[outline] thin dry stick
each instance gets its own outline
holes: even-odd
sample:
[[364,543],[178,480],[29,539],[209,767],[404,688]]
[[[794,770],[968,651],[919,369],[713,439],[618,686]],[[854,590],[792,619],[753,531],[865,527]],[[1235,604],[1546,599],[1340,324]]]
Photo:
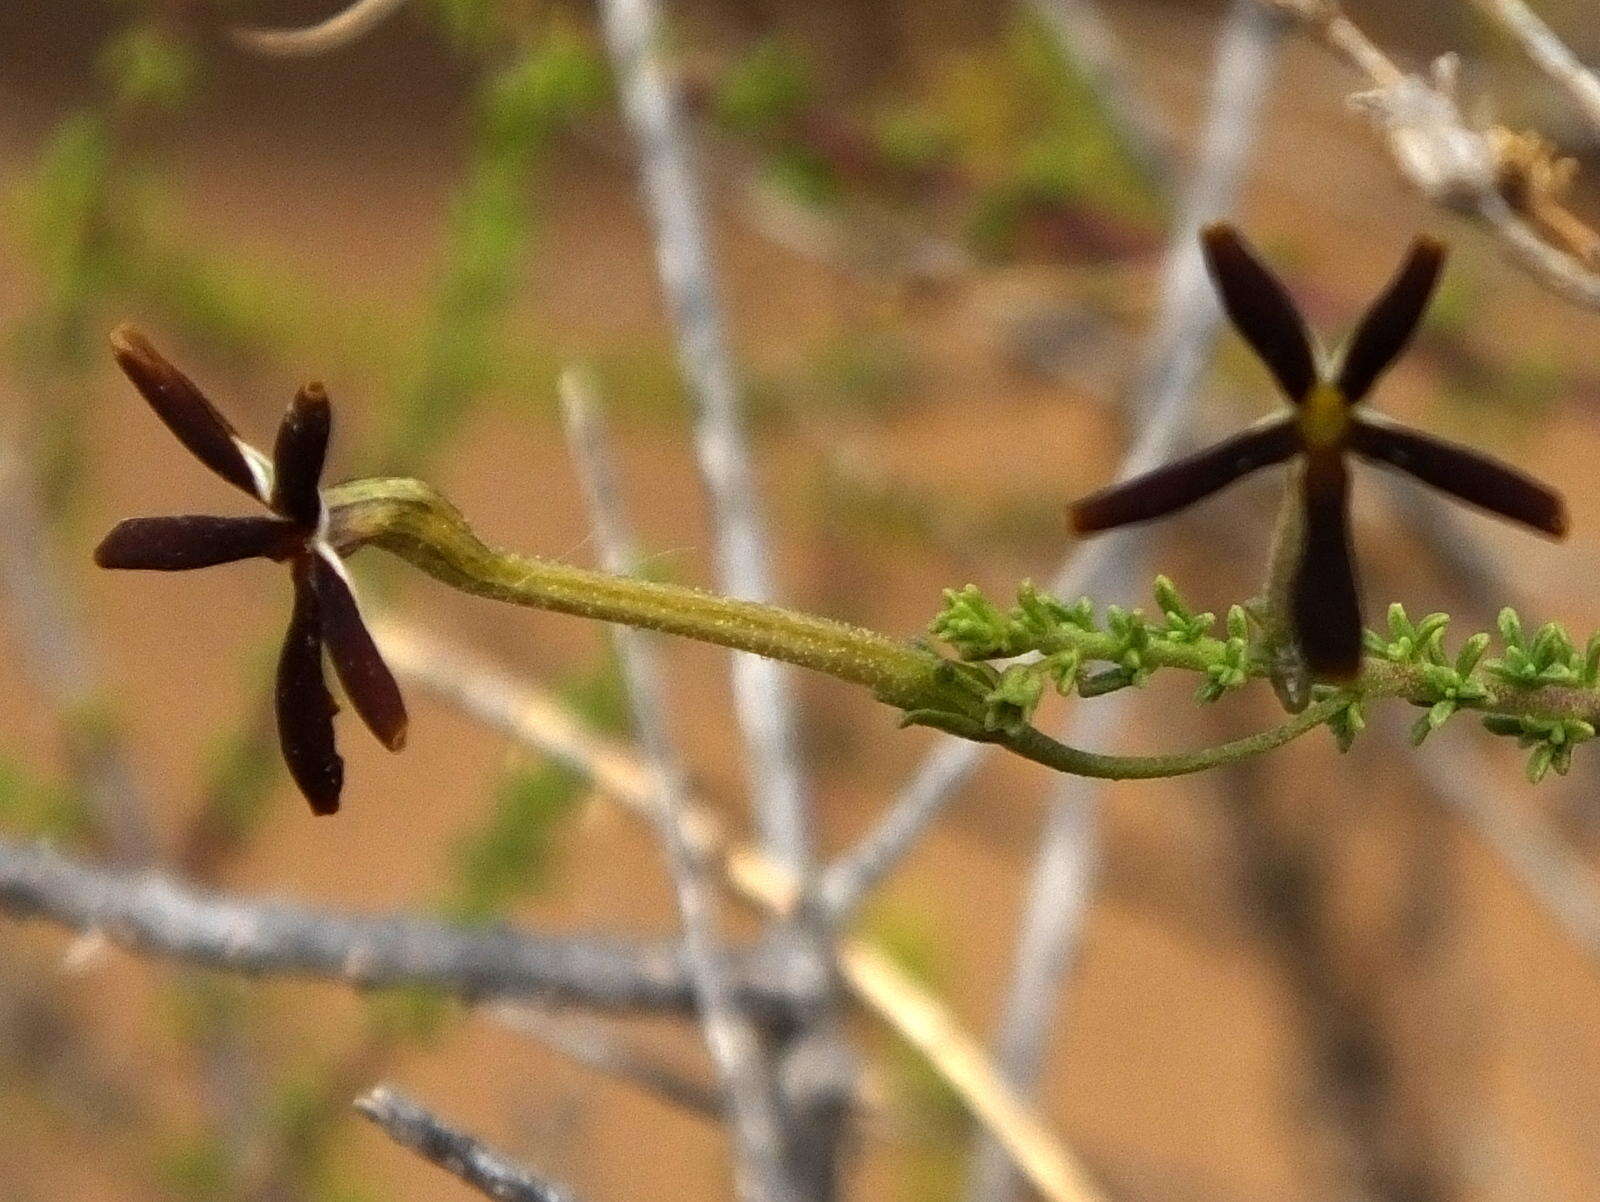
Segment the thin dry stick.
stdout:
[[290,29],[272,29],[241,27],[230,30],[230,36],[241,48],[263,55],[288,57],[320,55],[345,46],[361,38],[400,10],[408,0],[357,0],[327,19],[309,26]]
[[[624,114],[639,147],[644,196],[655,234],[659,273],[677,337],[679,360],[696,409],[695,450],[712,508],[720,591],[742,598],[767,601],[773,593],[764,526],[742,418],[740,393],[728,344],[724,313],[710,259],[702,195],[679,97],[662,54],[660,13],[654,0],[602,0],[601,15],[624,104]],[[798,761],[790,674],[778,664],[745,653],[733,657],[733,681],[737,714],[750,752],[749,777],[762,844],[769,854],[799,875],[807,871],[810,855],[809,807]]]
[[1157,192],[1171,193],[1178,179],[1174,151],[1161,118],[1155,113],[1135,79],[1135,72],[1115,31],[1093,0],[1031,0],[1031,6],[1053,36],[1060,52],[1075,68],[1101,105],[1103,116],[1135,165]]
[[[1271,75],[1280,24],[1254,4],[1238,0],[1220,41],[1197,169],[1167,251],[1156,320],[1127,409],[1142,431],[1116,473],[1122,479],[1146,471],[1170,457],[1188,436],[1190,402],[1219,327],[1220,316],[1196,238],[1201,224],[1231,209],[1258,124],[1261,101]],[[818,889],[819,905],[835,919],[844,919],[908,853],[929,825],[975,773],[988,751],[980,744],[948,737],[941,739],[893,803],[877,828],[824,872]],[[1059,597],[1098,592],[1102,573],[1131,557],[1141,535],[1137,530],[1118,531],[1072,552],[1055,573],[1048,588]]]
[[575,1202],[575,1196],[564,1187],[539,1179],[512,1162],[508,1157],[460,1130],[447,1126],[436,1116],[389,1086],[379,1086],[354,1102],[355,1108],[394,1139],[481,1193],[500,1202]]
[[[715,901],[704,862],[683,832],[682,815],[687,806],[681,761],[667,729],[661,673],[648,634],[628,627],[614,626],[612,631],[644,761],[657,800],[652,809],[672,873],[686,944],[689,950],[706,1042],[728,1095],[735,1148],[735,1176],[741,1198],[799,1202],[801,1195],[787,1168],[782,1117],[758,1035],[748,1017],[734,1005],[718,934]],[[631,573],[638,563],[633,540],[626,523],[616,477],[592,396],[581,374],[569,371],[562,377],[561,396],[572,455],[586,498],[603,568],[619,575]]]
[[[28,847],[0,840],[0,911],[18,919],[37,918],[135,951],[222,971],[325,979],[363,988],[424,987],[471,998],[526,997],[608,1011],[688,1014],[696,1001],[681,944],[638,942],[582,935],[546,935],[476,927],[405,914],[358,914],[218,893],[183,883],[152,870],[114,869],[82,863],[44,847]],[[735,967],[740,1002],[773,1021],[810,1001],[810,981],[795,972],[798,965],[777,948],[742,953]]]
[[[1323,0],[1263,0],[1278,11],[1294,17],[1318,35],[1321,41],[1371,82],[1373,90],[1350,99],[1384,135],[1401,176],[1439,207],[1476,218],[1490,230],[1503,250],[1539,283],[1573,303],[1600,310],[1600,277],[1580,260],[1600,254],[1600,236],[1561,203],[1551,182],[1563,176],[1546,151],[1504,130],[1474,130],[1463,117],[1455,93],[1455,58],[1447,55],[1435,61],[1430,77],[1405,73],[1333,3]],[[1554,245],[1539,234],[1533,220],[1564,244]]]
[[1600,76],[1586,67],[1572,50],[1521,0],[1474,0],[1475,4],[1499,24],[1514,38],[1537,67],[1556,83],[1568,92],[1592,127],[1596,137],[1600,137]]
[[[850,992],[922,1054],[979,1121],[994,1131],[1038,1191],[1052,1202],[1094,1202],[1101,1197],[1078,1162],[998,1074],[979,1045],[935,998],[869,944],[846,936],[838,940],[839,972]],[[410,686],[421,688],[486,724],[580,772],[633,811],[648,818],[656,804],[644,767],[627,751],[581,727],[563,706],[470,652],[392,621],[373,622],[373,632],[393,670]],[[697,802],[683,813],[683,831],[701,855],[720,864],[734,891],[771,913],[791,914],[799,901],[795,879],[758,850],[729,843],[714,816]]]

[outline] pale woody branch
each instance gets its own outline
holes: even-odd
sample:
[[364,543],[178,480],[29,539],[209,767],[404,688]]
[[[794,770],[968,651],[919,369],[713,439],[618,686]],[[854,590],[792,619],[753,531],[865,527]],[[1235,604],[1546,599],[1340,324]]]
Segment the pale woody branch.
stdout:
[[[554,937],[456,925],[421,917],[351,915],[271,901],[238,899],[188,887],[155,872],[106,870],[85,865],[51,850],[0,843],[0,910],[18,918],[39,918],[74,931],[96,934],[131,950],[236,973],[332,979],[360,987],[426,987],[469,999],[536,997],[548,1004],[570,1004],[599,1010],[690,1013],[696,1005],[684,956],[676,945],[637,944],[594,937]],[[800,1003],[784,955],[774,948],[735,959],[735,988],[742,1004],[773,1019]]]
[[474,1189],[501,1202],[575,1202],[575,1196],[561,1186],[538,1179],[474,1137],[448,1126],[433,1114],[388,1086],[381,1086],[354,1102],[355,1108],[401,1144],[454,1175]]
[[306,27],[279,29],[240,27],[231,31],[231,37],[243,48],[262,55],[288,57],[311,56],[329,52],[358,40],[399,11],[408,0],[356,0],[352,4],[320,22]]
[[[687,795],[684,770],[668,726],[665,680],[649,635],[624,625],[612,629],[629,707],[654,796],[658,832],[672,877],[705,1042],[729,1098],[728,1119],[734,1136],[736,1189],[741,1198],[768,1202],[799,1201],[803,1194],[785,1146],[785,1121],[779,1110],[775,1085],[758,1031],[733,998],[717,915],[716,895],[706,865],[683,826]],[[581,371],[568,371],[561,382],[562,405],[574,461],[586,496],[602,565],[621,576],[635,568],[637,554],[622,503],[619,485],[592,386]]]
[[[846,986],[864,1007],[919,1051],[980,1123],[989,1128],[1042,1196],[1054,1202],[1098,1202],[1100,1196],[1074,1156],[1000,1076],[977,1041],[938,1000],[872,944],[846,933],[837,938],[838,970]],[[379,623],[376,632],[385,654],[409,687],[423,689],[532,749],[551,755],[587,776],[630,810],[652,818],[658,803],[643,765],[625,750],[579,727],[550,698],[457,645],[446,644],[394,623]],[[794,879],[756,849],[731,844],[714,814],[693,798],[683,814],[684,829],[700,854],[717,862],[735,893],[768,911],[787,915],[798,902]]]
[[1517,40],[1537,67],[1569,93],[1592,127],[1594,137],[1600,140],[1600,75],[1585,67],[1574,52],[1521,0],[1475,0],[1476,5],[1498,23]]
[[1428,76],[1402,71],[1332,0],[1262,0],[1271,7],[1295,18],[1369,81],[1372,90],[1350,98],[1385,136],[1393,159],[1402,176],[1434,204],[1482,221],[1516,262],[1541,283],[1577,305],[1600,310],[1600,274],[1591,268],[1600,261],[1600,237],[1563,202],[1573,169],[1567,161],[1556,158],[1541,138],[1496,127],[1480,130],[1467,122],[1456,96],[1454,55],[1440,57]]

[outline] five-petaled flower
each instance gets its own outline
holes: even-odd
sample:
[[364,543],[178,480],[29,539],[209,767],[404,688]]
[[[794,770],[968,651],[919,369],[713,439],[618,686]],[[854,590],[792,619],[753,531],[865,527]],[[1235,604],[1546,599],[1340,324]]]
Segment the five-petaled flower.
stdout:
[[292,776],[316,814],[336,812],[343,780],[343,764],[335,746],[332,718],[337,709],[325,682],[321,652],[325,645],[347,695],[364,722],[387,748],[398,751],[405,739],[407,716],[398,687],[364,624],[341,559],[327,539],[327,513],[319,488],[331,426],[330,404],[320,384],[308,384],[298,392],[282,420],[271,459],[242,440],[192,381],[160,355],[138,331],[123,325],[110,340],[119,365],[162,420],[192,454],[219,476],[264,503],[273,516],[239,517],[194,515],[135,518],[118,523],[95,550],[95,562],[106,568],[174,571],[261,557],[290,564],[295,601],[276,676],[276,715],[283,754]]
[[1566,510],[1559,494],[1516,470],[1470,450],[1406,428],[1361,407],[1377,380],[1408,344],[1437,281],[1446,251],[1436,239],[1418,238],[1403,264],[1339,353],[1330,357],[1314,346],[1306,326],[1283,285],[1254,255],[1238,231],[1217,223],[1201,233],[1206,262],[1230,320],[1275,377],[1293,408],[1195,455],[1098,492],[1069,506],[1072,527],[1082,535],[1163,516],[1206,497],[1256,469],[1299,457],[1294,477],[1300,521],[1293,523],[1283,615],[1314,680],[1347,681],[1359,672],[1362,642],[1360,606],[1349,535],[1347,452],[1403,471],[1455,497],[1558,538],[1567,532]]

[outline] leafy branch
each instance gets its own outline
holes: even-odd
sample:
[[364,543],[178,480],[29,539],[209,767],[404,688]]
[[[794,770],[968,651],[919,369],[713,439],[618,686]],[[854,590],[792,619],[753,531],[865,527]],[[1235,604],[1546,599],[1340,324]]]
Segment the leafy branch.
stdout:
[[[1168,578],[1157,577],[1154,590],[1158,620],[1148,620],[1140,610],[1108,606],[1099,619],[1088,597],[1068,604],[1024,582],[1013,607],[1003,610],[972,585],[946,592],[944,606],[931,631],[967,662],[1035,656],[993,672],[984,721],[995,729],[1025,728],[1047,688],[1087,698],[1146,682],[1157,669],[1174,668],[1202,674],[1196,701],[1211,703],[1253,679],[1271,676],[1273,656],[1268,626],[1257,603],[1231,606],[1219,633],[1213,613],[1194,613]],[[1580,650],[1561,626],[1550,622],[1529,637],[1516,611],[1504,608],[1498,620],[1498,655],[1489,655],[1497,640],[1486,631],[1470,635],[1453,654],[1445,648],[1450,616],[1437,612],[1414,622],[1399,603],[1389,606],[1385,632],[1365,631],[1363,670],[1346,689],[1317,688],[1318,706],[1333,710],[1326,721],[1343,751],[1364,726],[1365,709],[1372,700],[1395,698],[1425,709],[1412,728],[1412,743],[1419,744],[1460,710],[1480,711],[1486,728],[1529,747],[1528,777],[1536,783],[1550,770],[1566,773],[1574,746],[1593,737],[1600,714],[1600,632]]]
[[[1573,746],[1592,737],[1600,713],[1600,635],[1581,650],[1553,623],[1528,637],[1512,610],[1501,615],[1498,656],[1489,657],[1490,635],[1472,635],[1453,657],[1444,648],[1449,618],[1433,614],[1414,624],[1399,605],[1391,607],[1387,635],[1368,633],[1364,672],[1349,689],[1318,688],[1312,705],[1278,725],[1243,739],[1191,752],[1148,756],[1108,756],[1061,744],[1030,724],[1047,689],[1088,698],[1144,683],[1160,668],[1200,673],[1199,700],[1214,701],[1270,671],[1266,633],[1255,607],[1232,606],[1218,634],[1214,614],[1192,612],[1169,580],[1156,582],[1156,619],[1112,605],[1099,614],[1086,598],[1070,605],[1025,583],[1013,608],[1001,609],[973,586],[950,591],[931,632],[958,654],[950,659],[931,647],[819,616],[672,584],[616,576],[489,547],[475,536],[458,510],[426,483],[409,478],[355,480],[328,490],[329,541],[344,555],[370,544],[388,550],[458,590],[495,600],[668,633],[785,661],[869,688],[877,699],[904,712],[905,720],[996,745],[1064,773],[1111,779],[1137,779],[1193,773],[1269,751],[1325,723],[1348,748],[1373,700],[1393,697],[1426,709],[1414,732],[1418,742],[1461,709],[1479,711],[1492,732],[1515,737],[1530,750],[1529,778],[1567,771]],[[1035,657],[1000,667],[985,661]]]

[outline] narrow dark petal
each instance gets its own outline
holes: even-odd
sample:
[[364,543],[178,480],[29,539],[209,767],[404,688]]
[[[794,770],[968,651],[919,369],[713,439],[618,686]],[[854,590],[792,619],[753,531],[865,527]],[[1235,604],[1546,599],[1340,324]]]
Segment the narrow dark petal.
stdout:
[[104,568],[174,571],[206,567],[254,557],[283,558],[304,541],[302,536],[292,524],[276,518],[185,515],[124,519],[104,538],[94,552],[95,563]]
[[1569,519],[1561,494],[1517,470],[1463,446],[1408,429],[1368,414],[1352,423],[1351,448],[1366,458],[1404,470],[1418,479],[1464,501],[1557,538],[1565,537]]
[[315,814],[331,814],[338,810],[344,766],[335,746],[332,716],[337,710],[324,680],[318,596],[310,578],[310,560],[307,556],[294,562],[295,599],[292,615],[278,665],[275,702],[281,749],[290,772]]
[[1207,266],[1231,322],[1269,368],[1291,401],[1302,402],[1318,378],[1310,337],[1295,304],[1277,277],[1260,261],[1236,229],[1222,222],[1205,227],[1201,235]]
[[261,482],[252,470],[237,433],[189,378],[172,365],[133,326],[121,325],[111,334],[110,341],[117,363],[161,419],[187,449],[222,478],[263,501],[267,499]]
[[1299,448],[1299,439],[1291,419],[1285,418],[1255,427],[1199,453],[1086,497],[1069,506],[1069,522],[1076,533],[1088,534],[1167,515],[1217,491],[1256,469],[1284,460]]
[[1376,380],[1402,352],[1411,339],[1432,294],[1444,262],[1446,251],[1442,242],[1424,237],[1414,242],[1408,257],[1360,322],[1343,353],[1337,384],[1349,404],[1357,403],[1369,393]]
[[274,449],[274,488],[271,504],[274,510],[310,529],[317,525],[321,510],[319,487],[331,426],[331,411],[327,396],[320,384],[311,383],[301,389],[287,410],[280,426]]
[[313,579],[318,592],[323,636],[329,655],[352,705],[372,732],[390,751],[398,751],[404,745],[408,718],[400,691],[363,621],[354,596],[340,570],[327,557],[330,553],[319,550],[313,557]]
[[1290,587],[1290,615],[1295,636],[1313,680],[1340,681],[1352,679],[1360,670],[1362,642],[1360,605],[1349,533],[1347,470],[1338,452],[1322,452],[1309,456],[1302,481],[1304,513],[1304,541]]

